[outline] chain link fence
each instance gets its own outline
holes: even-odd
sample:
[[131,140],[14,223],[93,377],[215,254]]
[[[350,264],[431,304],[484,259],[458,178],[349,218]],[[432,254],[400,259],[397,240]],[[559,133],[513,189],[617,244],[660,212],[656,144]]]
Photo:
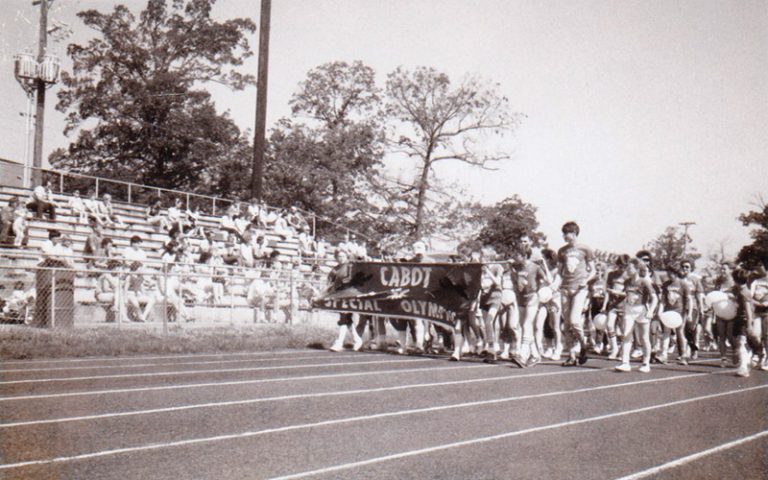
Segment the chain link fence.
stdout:
[[73,267],[71,262],[47,259],[35,266],[0,265],[0,322],[48,328],[73,328],[100,325],[122,328],[156,328],[167,332],[172,325],[176,328],[274,323],[289,324],[311,322],[315,314],[311,309],[311,300],[326,288],[325,275],[293,269],[246,269],[198,264],[150,264],[113,259],[101,262],[99,268]]

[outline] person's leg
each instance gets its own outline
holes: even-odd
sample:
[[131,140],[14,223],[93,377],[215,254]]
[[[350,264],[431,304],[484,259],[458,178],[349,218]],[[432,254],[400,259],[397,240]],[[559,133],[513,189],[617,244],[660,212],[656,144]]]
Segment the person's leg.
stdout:
[[612,360],[618,358],[619,354],[619,350],[617,342],[616,327],[618,313],[616,309],[610,309],[607,314],[606,331],[608,336],[609,348],[609,353],[608,358]]
[[156,300],[154,295],[146,295],[141,298],[146,303],[142,317],[142,321],[149,322],[151,317]]
[[650,362],[652,351],[652,344],[650,335],[651,323],[649,322],[642,323],[636,323],[635,327],[638,332],[641,339],[641,347],[643,352],[642,365],[639,371],[642,373],[646,373],[650,371]]
[[[570,331],[573,338],[569,354],[569,359],[576,360],[577,344],[579,348],[579,358],[578,363],[581,364],[585,363],[587,359],[587,340],[584,327],[583,307],[588,295],[588,289],[581,289],[568,295],[570,298],[563,298],[564,316],[567,322],[566,329]],[[568,303],[568,307],[564,306]]]
[[534,338],[535,346],[540,355],[541,356],[545,356],[544,331],[544,327],[547,317],[547,308],[544,306],[538,305],[534,320]]
[[662,338],[661,345],[657,353],[656,358],[661,364],[666,364],[668,360],[668,356],[667,353],[670,345],[671,335],[671,329],[667,328],[666,326],[662,326]]
[[623,321],[621,329],[623,333],[623,337],[621,347],[621,364],[615,368],[618,371],[623,371],[627,372],[631,370],[630,363],[630,358],[633,340],[634,337],[632,333],[634,329],[635,317],[632,315],[625,314],[623,316]]
[[338,335],[336,340],[330,348],[331,351],[339,352],[344,349],[344,342],[347,333],[352,325],[352,313],[340,313],[337,323],[339,327]]
[[532,366],[540,362],[541,358],[541,351],[537,348],[535,340],[535,324],[538,311],[538,296],[534,293],[528,301],[524,309],[521,313],[522,329],[522,338],[523,350],[522,355],[526,362],[526,366]]
[[715,324],[717,331],[717,337],[718,350],[720,355],[721,361],[721,367],[726,367],[728,363],[727,360],[727,347],[726,343],[727,337],[727,328],[728,322],[722,319],[716,318]]

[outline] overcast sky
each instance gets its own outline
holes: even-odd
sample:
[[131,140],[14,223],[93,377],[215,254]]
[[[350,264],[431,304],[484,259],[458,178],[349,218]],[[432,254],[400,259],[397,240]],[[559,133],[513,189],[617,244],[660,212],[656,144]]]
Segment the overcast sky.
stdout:
[[[631,253],[678,221],[696,221],[690,232],[698,249],[705,253],[723,239],[734,254],[750,237],[735,217],[750,208],[758,194],[768,195],[768,1],[601,1],[337,0],[274,0],[272,7],[268,123],[289,114],[288,100],[308,70],[324,62],[361,60],[376,70],[380,83],[394,67],[426,65],[448,73],[456,82],[469,73],[500,83],[500,92],[508,97],[514,110],[527,115],[521,126],[501,144],[513,156],[494,173],[447,164],[439,172],[464,182],[469,194],[488,204],[516,193],[539,208],[539,220],[552,245],[561,245],[559,226],[571,218],[582,225],[582,241],[600,249]],[[12,55],[36,42],[37,12],[29,0],[4,0],[0,20],[0,88],[4,107],[0,113],[0,157],[23,160],[26,99],[13,77]],[[256,88],[234,93],[221,86],[212,88],[219,109],[229,111],[241,129],[253,129]],[[74,15],[86,8],[111,9],[114,0],[55,0],[51,17],[69,24],[75,33],[69,40],[84,43],[92,35]],[[69,142],[62,134],[63,118],[50,101],[46,114],[45,153]],[[258,25],[258,0],[219,0],[215,10],[217,17],[251,16]],[[137,12],[146,1],[128,0],[122,2]],[[64,43],[52,44],[52,50],[63,56]],[[244,68],[256,73],[256,56]],[[250,42],[256,52],[258,32]]]

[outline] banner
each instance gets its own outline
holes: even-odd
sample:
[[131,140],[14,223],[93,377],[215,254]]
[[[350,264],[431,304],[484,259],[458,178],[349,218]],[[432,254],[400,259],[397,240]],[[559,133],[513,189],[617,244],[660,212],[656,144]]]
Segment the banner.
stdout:
[[458,319],[467,318],[472,303],[477,297],[480,288],[481,264],[356,262],[351,264],[346,276],[329,286],[325,294],[313,302],[313,308],[341,312],[349,312],[401,318],[422,319],[453,327]]

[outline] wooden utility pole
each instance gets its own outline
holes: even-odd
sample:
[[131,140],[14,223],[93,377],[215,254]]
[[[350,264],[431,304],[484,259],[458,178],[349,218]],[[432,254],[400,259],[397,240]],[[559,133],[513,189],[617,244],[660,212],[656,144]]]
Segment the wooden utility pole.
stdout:
[[261,200],[263,195],[263,180],[267,98],[268,70],[269,45],[270,29],[271,0],[261,0],[259,47],[257,84],[257,96],[252,167],[251,186],[251,196]]
[[[36,186],[41,184],[42,180],[41,167],[42,169],[42,156],[44,125],[45,101],[46,84],[39,76],[36,80],[36,107],[35,126],[33,158],[32,185]],[[39,26],[38,56],[37,60],[39,65],[43,62],[47,47],[47,28],[48,0],[39,1],[41,6]]]
[[684,222],[680,222],[679,225],[684,227],[684,237],[683,254],[684,258],[687,253],[687,246],[689,237],[688,234],[688,230],[690,226],[696,225],[696,223],[691,221],[688,221]]

